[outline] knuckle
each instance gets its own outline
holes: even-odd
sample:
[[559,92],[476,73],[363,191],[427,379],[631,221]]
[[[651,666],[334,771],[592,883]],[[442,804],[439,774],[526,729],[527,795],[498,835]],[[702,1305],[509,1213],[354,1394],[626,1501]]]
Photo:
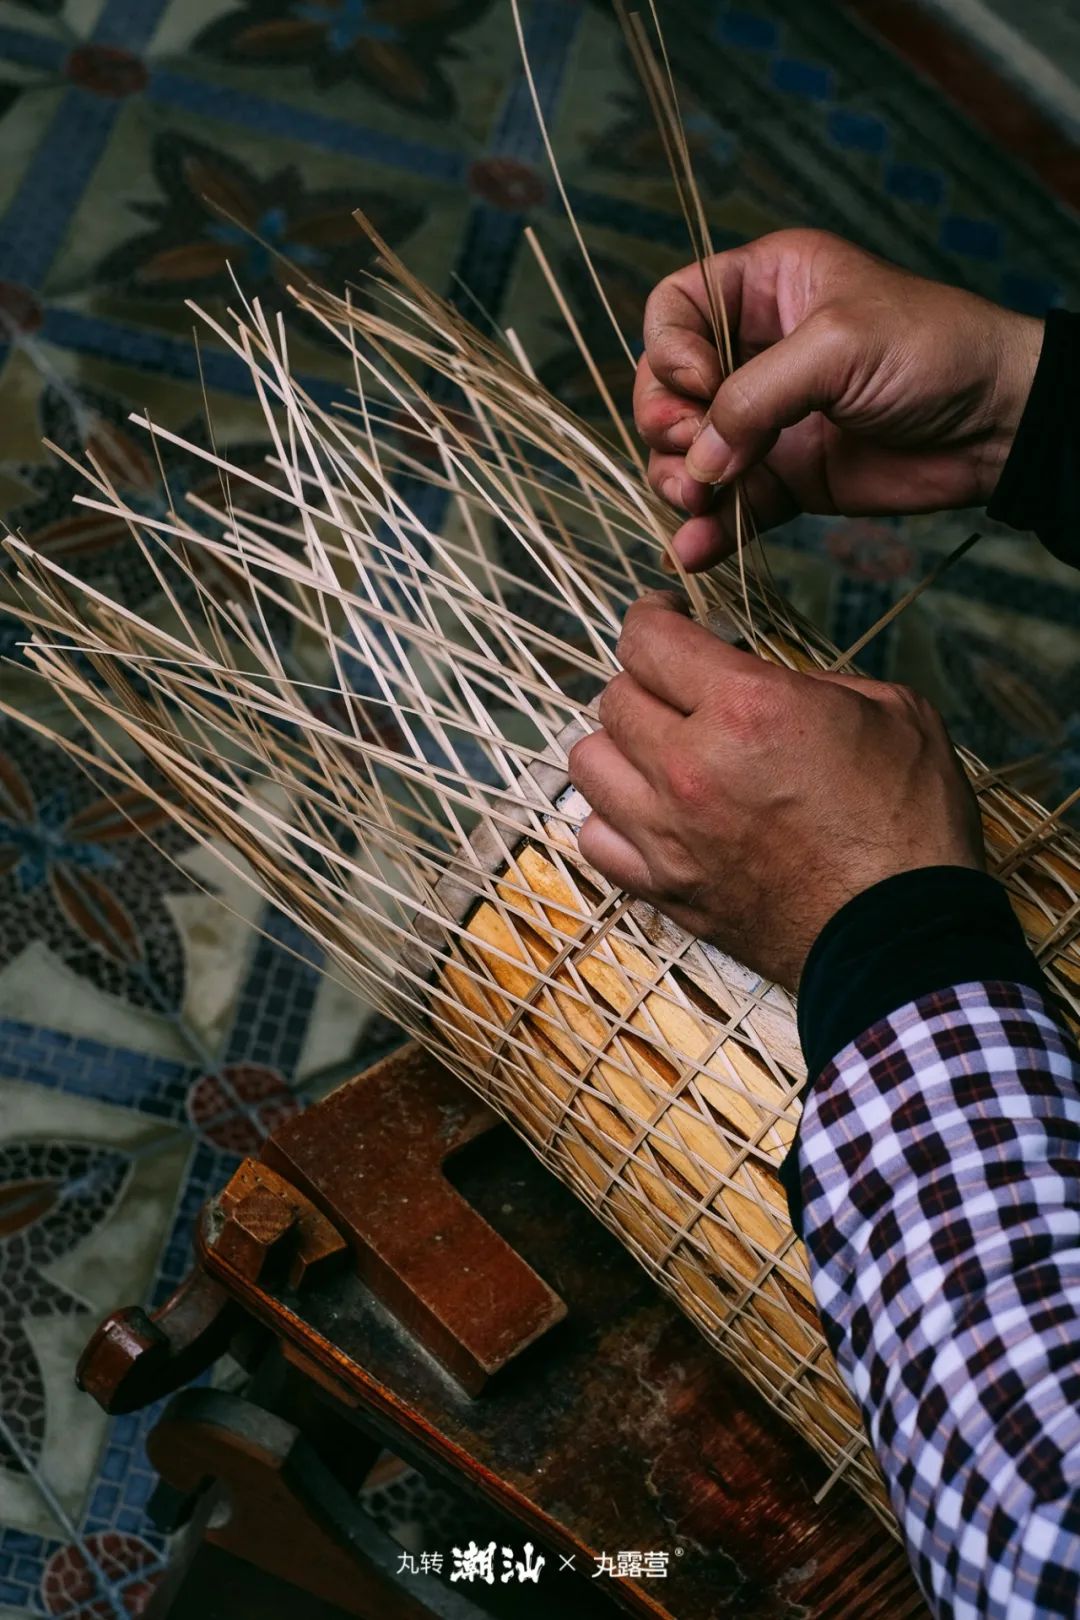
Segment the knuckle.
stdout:
[[709,410],[709,418],[719,434],[729,442],[738,437],[741,429],[752,425],[755,408],[755,401],[739,370],[735,370],[724,382]]
[[[649,485],[657,495],[663,497],[663,490],[662,485],[670,474],[670,458],[665,458],[654,451],[650,454],[647,474]],[[644,429],[647,425],[640,416],[637,424]]]
[[837,234],[819,228],[798,226],[788,228],[777,233],[777,246],[804,261],[812,261],[822,254],[849,259],[862,252]]
[[610,850],[604,838],[602,819],[595,813],[591,813],[584,821],[577,836],[578,852],[589,866],[610,882],[617,882],[617,875],[610,857]]
[[817,345],[826,347],[837,354],[846,354],[858,340],[858,316],[847,304],[839,300],[833,300],[820,307],[810,318],[808,324],[812,325],[814,340]]
[[925,696],[908,686],[891,682],[881,693],[883,704],[902,734],[907,736],[909,746],[921,753],[928,751],[927,757],[939,760],[954,754],[946,723],[938,710]]
[[902,708],[913,708],[919,701],[918,696],[910,686],[901,682],[889,682],[883,684],[882,691],[887,700],[897,707]]
[[647,633],[647,626],[638,604],[633,604],[625,616],[616,647],[616,656],[625,671],[632,663],[643,647],[643,639]]
[[646,338],[657,329],[659,319],[668,306],[671,293],[679,286],[680,271],[674,271],[661,279],[653,288],[646,301],[644,313],[644,326]]
[[937,711],[929,701],[913,688],[903,683],[885,683],[882,694],[887,704],[898,712],[903,714],[925,726],[931,726],[940,723]]
[[654,855],[652,869],[656,891],[670,902],[685,899],[700,883],[700,870],[698,864],[677,839],[671,838],[658,848]]
[[670,797],[678,804],[694,811],[707,805],[714,792],[710,774],[706,764],[694,749],[680,747],[668,751],[662,756],[661,766]]
[[577,837],[577,841],[579,852],[588,862],[599,870],[601,869],[599,861],[595,858],[599,852],[597,848],[597,837],[599,830],[599,822],[595,813],[591,813],[582,824]]
[[722,719],[727,734],[743,744],[755,743],[774,734],[786,712],[785,693],[780,682],[766,679],[756,674],[730,679],[724,685],[722,704]]

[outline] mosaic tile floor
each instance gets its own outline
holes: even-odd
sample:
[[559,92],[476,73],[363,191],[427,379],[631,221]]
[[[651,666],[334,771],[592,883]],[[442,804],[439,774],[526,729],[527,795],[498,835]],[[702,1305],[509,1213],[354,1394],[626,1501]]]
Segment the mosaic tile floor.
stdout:
[[[274,260],[244,225],[336,285],[366,262],[349,213],[363,205],[423,275],[456,297],[462,283],[494,317],[512,320],[548,382],[590,411],[588,383],[521,248],[521,224],[530,218],[565,273],[581,317],[598,329],[545,168],[502,0],[0,0],[0,384],[0,511],[36,543],[151,612],[154,588],[112,525],[71,506],[75,478],[40,448],[43,435],[74,453],[91,446],[135,503],[161,510],[160,476],[126,417],[144,405],[164,424],[197,432],[202,402],[184,297],[220,307],[230,260],[249,289],[278,298]],[[72,1388],[71,1367],[96,1318],[118,1304],[162,1299],[183,1273],[196,1209],[277,1117],[393,1040],[393,1033],[321,976],[318,958],[209,856],[191,853],[136,795],[119,807],[21,727],[3,723],[0,742],[0,1619],[29,1613],[111,1620],[141,1612],[166,1550],[144,1514],[151,1483],[142,1443],[153,1413],[108,1421]],[[1072,214],[838,0],[667,0],[665,8],[699,170],[720,242],[802,221],[829,225],[902,262],[1032,310],[1079,296],[1080,226]],[[991,533],[947,580],[873,646],[870,667],[916,681],[944,706],[958,733],[996,763],[1027,761],[1025,781],[1052,798],[1079,780],[1077,580],[1018,538]],[[533,0],[525,9],[532,55],[574,203],[626,325],[633,325],[650,283],[686,255],[663,163],[605,2]],[[850,641],[972,526],[962,515],[893,523],[802,522],[775,540],[774,568],[795,599],[842,643]],[[237,366],[212,344],[201,353],[216,430],[236,454],[263,455]],[[336,394],[335,360],[313,331],[297,329],[293,361],[323,398]],[[63,723],[15,664],[0,673],[5,701]],[[174,498],[198,478],[180,459],[166,467]],[[18,659],[14,621],[0,616],[0,652]],[[613,386],[627,389],[617,355],[599,344]]]

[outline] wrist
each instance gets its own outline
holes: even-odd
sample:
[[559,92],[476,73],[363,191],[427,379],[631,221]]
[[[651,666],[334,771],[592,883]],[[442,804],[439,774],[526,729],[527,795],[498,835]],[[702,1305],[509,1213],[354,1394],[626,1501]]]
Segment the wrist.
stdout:
[[798,995],[799,1031],[811,1081],[855,1038],[898,1007],[955,984],[979,980],[1023,983],[1044,992],[1046,984],[1002,886],[985,872],[962,865],[936,865],[897,874],[866,889],[834,914],[815,940],[803,970]]
[[978,504],[986,505],[994,494],[1018,431],[1032,388],[1045,334],[1045,320],[1000,310],[1001,323],[994,356],[995,373],[988,406],[986,435],[980,447],[978,461]]
[[[834,915],[814,943],[799,987],[798,1024],[808,1075],[804,1096],[845,1049],[903,1006],[964,984],[993,982],[1027,986],[1046,995],[1046,984],[1002,887],[984,872],[944,865],[898,874],[863,892]],[[780,1171],[795,1232],[802,1236],[802,1194],[798,1135]],[[923,1057],[932,1066],[936,1053],[928,1044]]]

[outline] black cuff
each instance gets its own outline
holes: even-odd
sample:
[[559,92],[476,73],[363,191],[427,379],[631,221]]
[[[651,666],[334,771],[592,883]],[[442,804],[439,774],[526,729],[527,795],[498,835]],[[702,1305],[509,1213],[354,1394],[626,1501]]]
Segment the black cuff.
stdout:
[[798,1028],[810,1082],[856,1037],[896,1009],[927,994],[960,983],[991,980],[1024,983],[1045,992],[1045,981],[1009,903],[1005,889],[986,873],[956,866],[938,866],[901,873],[870,887],[842,907],[819,934],[809,954],[799,985]]
[[1056,309],[1047,316],[1044,340],[1029,399],[1002,475],[987,508],[987,516],[1014,528],[1034,531],[1045,546],[1062,560],[1080,567],[1080,333],[1080,315]]
[[[852,1041],[895,1010],[930,993],[963,983],[989,981],[1025,984],[1046,995],[1047,985],[1010,905],[1005,889],[985,873],[955,866],[937,866],[897,874],[865,890],[841,908],[818,935],[803,970],[798,995],[798,1029],[809,1076],[804,1097],[825,1068]],[[797,1135],[780,1173],[795,1230],[801,1235],[802,1206]]]

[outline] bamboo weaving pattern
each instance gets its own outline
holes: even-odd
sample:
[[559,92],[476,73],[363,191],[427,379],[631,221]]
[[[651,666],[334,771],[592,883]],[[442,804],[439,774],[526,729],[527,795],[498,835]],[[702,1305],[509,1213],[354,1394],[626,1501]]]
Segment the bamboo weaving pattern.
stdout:
[[[780,1412],[891,1523],[885,1491],[856,1410],[840,1381],[817,1320],[803,1250],[791,1231],[777,1171],[795,1135],[803,1071],[791,997],[607,885],[577,854],[576,833],[588,809],[567,783],[566,756],[612,674],[622,613],[641,592],[670,583],[660,569],[676,520],[649,492],[613,401],[614,444],[601,440],[539,386],[513,333],[501,344],[483,337],[379,244],[386,273],[356,301],[306,286],[297,303],[339,341],[346,375],[341,406],[323,410],[290,374],[286,326],[239,293],[235,317],[206,325],[249,369],[275,453],[266,469],[241,468],[214,447],[185,446],[220,474],[220,495],[156,517],[132,509],[101,465],[90,465],[84,505],[121,516],[160,585],[162,614],[141,619],[15,536],[7,541],[19,577],[30,662],[81,722],[60,744],[116,783],[156,794],[196,842],[228,846],[224,860],[319,940],[341,977],[420,1039],[515,1126]],[[1063,1004],[1080,1006],[1080,848],[1060,821],[966,758],[982,809],[990,857]],[[768,658],[793,668],[831,668],[844,660],[778,597],[755,553],[749,519],[739,558],[688,584],[699,617]],[[679,167],[678,135],[660,68],[646,55],[641,63]],[[285,652],[270,626],[283,617],[303,632],[304,658]],[[243,485],[275,495],[267,511],[237,501]],[[152,444],[173,436],[143,420]]]

